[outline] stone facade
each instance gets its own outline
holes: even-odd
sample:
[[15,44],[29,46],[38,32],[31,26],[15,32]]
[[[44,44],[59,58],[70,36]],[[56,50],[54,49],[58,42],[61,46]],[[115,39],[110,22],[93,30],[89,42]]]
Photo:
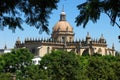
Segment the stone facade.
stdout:
[[113,55],[114,57],[115,53],[114,44],[111,49],[107,47],[106,40],[105,40],[103,35],[102,34],[100,38],[96,40],[92,39],[90,35],[88,34],[90,33],[87,33],[86,38],[85,40],[74,40],[74,34],[72,26],[66,21],[66,15],[64,11],[62,11],[60,15],[60,19],[55,25],[53,28],[53,33],[52,31],[51,38],[49,39],[30,39],[32,38],[28,39],[28,38],[22,43],[18,37],[18,39],[15,44],[15,48],[27,48],[33,53],[36,55],[40,55],[38,56],[42,57],[46,54],[50,53],[53,50],[60,50],[73,51],[77,54],[80,55],[88,53],[91,55],[94,53],[98,53],[104,55]]

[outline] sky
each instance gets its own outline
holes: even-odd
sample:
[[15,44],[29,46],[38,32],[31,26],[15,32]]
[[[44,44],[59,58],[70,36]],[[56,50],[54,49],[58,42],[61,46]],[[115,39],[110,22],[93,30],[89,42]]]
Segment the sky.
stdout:
[[109,18],[104,14],[101,15],[100,20],[97,21],[97,23],[94,23],[90,21],[89,22],[84,29],[82,25],[80,26],[76,26],[75,19],[75,18],[79,13],[79,12],[76,6],[79,4],[83,3],[83,2],[87,0],[60,0],[60,2],[58,4],[58,8],[55,10],[53,10],[51,16],[50,14],[49,24],[48,29],[49,27],[50,32],[49,36],[48,34],[44,32],[41,34],[39,34],[39,30],[34,27],[31,27],[25,24],[23,24],[24,30],[24,31],[19,30],[21,29],[16,29],[15,33],[14,33],[6,27],[3,31],[0,31],[0,49],[3,49],[6,44],[8,49],[14,48],[15,43],[18,37],[19,37],[21,41],[24,41],[26,37],[27,38],[49,38],[51,37],[52,29],[57,22],[58,22],[60,18],[60,14],[62,10],[63,4],[64,6],[64,10],[66,14],[66,18],[67,20],[73,28],[74,30],[75,35],[74,39],[76,40],[77,39],[81,39],[81,40],[86,38],[87,33],[88,31],[92,39],[98,39],[102,36],[100,35],[103,34],[105,39],[106,39],[108,47],[111,48],[114,43],[114,45],[116,50],[119,51],[120,51],[120,43],[118,39],[118,35],[120,35],[120,30],[115,24],[114,28],[113,26],[111,26]]

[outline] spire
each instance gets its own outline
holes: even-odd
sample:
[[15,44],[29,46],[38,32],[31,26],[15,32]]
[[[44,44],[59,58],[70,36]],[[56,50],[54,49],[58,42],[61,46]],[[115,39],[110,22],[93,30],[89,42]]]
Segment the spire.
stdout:
[[64,4],[62,7],[62,12],[64,12]]
[[7,45],[5,43],[4,49],[7,49]]
[[104,39],[103,35],[102,33],[100,39]]
[[64,11],[64,4],[62,10],[62,11],[60,15],[60,21],[66,21],[66,13]]
[[17,41],[20,41],[20,38],[18,36]]
[[87,32],[87,36],[85,37],[90,38],[89,32]]
[[112,49],[114,50],[115,49],[114,44],[113,42]]
[[101,43],[105,43],[105,40],[103,34],[101,34],[101,36],[99,40]]
[[87,32],[86,40],[87,44],[89,44],[91,40],[91,38],[89,34],[89,32]]

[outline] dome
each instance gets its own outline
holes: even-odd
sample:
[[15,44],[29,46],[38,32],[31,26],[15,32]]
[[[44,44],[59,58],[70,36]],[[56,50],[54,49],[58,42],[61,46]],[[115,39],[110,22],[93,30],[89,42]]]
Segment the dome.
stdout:
[[53,29],[53,31],[68,31],[72,32],[73,30],[73,29],[70,24],[66,21],[60,21],[56,23]]
[[51,37],[53,40],[61,42],[72,41],[74,40],[74,35],[72,26],[67,22],[66,18],[66,14],[63,9],[62,12],[60,14],[60,20],[54,25],[53,30],[51,36]]

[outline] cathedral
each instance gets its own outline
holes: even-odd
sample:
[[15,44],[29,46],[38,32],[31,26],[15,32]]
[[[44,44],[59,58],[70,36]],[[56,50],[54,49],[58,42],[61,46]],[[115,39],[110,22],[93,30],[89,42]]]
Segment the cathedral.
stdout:
[[26,48],[30,50],[30,51],[36,55],[41,56],[39,57],[43,57],[46,54],[50,53],[53,50],[60,50],[73,51],[77,54],[80,55],[87,54],[92,55],[93,53],[97,53],[103,55],[111,55],[115,56],[115,54],[114,43],[112,47],[113,48],[108,48],[107,45],[106,41],[103,35],[103,33],[100,38],[96,40],[92,39],[89,33],[87,33],[86,38],[85,40],[74,40],[74,35],[76,34],[74,34],[72,26],[67,22],[66,18],[66,14],[63,9],[60,15],[60,19],[55,25],[53,28],[51,36],[51,38],[47,39],[32,39],[26,38],[24,42],[21,42],[19,38],[17,39],[15,44],[15,48]]

